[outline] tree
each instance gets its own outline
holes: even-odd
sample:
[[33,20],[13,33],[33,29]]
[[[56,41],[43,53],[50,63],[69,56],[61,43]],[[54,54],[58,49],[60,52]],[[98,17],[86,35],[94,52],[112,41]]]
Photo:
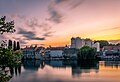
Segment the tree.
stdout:
[[21,43],[17,42],[17,50],[20,50],[20,44]]
[[115,44],[118,46],[120,46],[120,43]]
[[8,48],[11,48],[12,50],[12,40],[9,40],[8,43]]
[[8,32],[12,33],[15,32],[14,25],[14,21],[6,22],[6,16],[4,16],[0,18],[0,34],[2,34],[6,32],[8,33]]
[[16,41],[14,41],[13,48],[13,49],[15,52],[17,48],[16,47]]
[[0,48],[0,65],[7,66],[13,66],[14,62],[14,59],[13,50],[6,48]]
[[[7,43],[3,40],[1,44],[0,53],[0,81],[3,82],[8,82],[8,81],[11,77],[7,75],[4,71],[5,67],[8,66],[12,67],[14,63],[14,59],[13,50],[10,48],[5,48],[6,44]],[[0,18],[0,34],[2,34],[6,32],[7,34],[8,32],[11,33],[15,32],[14,25],[14,21],[6,22],[6,16],[4,16]],[[10,47],[12,44],[10,40],[9,45]],[[1,69],[2,67],[2,71]]]
[[104,46],[108,46],[109,44],[107,40],[97,40],[93,42],[96,42],[94,43],[99,42],[100,44],[100,48],[103,48]]
[[78,55],[78,60],[94,60],[96,55],[96,49],[94,48],[92,48],[88,46],[84,46],[81,48],[80,49],[77,55]]

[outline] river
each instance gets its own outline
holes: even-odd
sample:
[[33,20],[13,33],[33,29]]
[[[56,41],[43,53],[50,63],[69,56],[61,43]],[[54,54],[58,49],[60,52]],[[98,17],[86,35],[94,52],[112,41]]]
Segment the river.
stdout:
[[31,60],[27,60],[23,62],[21,66],[14,68],[10,73],[12,76],[11,80],[8,82],[120,82],[120,61],[92,61],[87,62],[78,61],[80,62],[75,61],[71,61],[67,60],[68,61],[62,60],[57,61],[59,60],[44,61],[36,60],[37,61]]

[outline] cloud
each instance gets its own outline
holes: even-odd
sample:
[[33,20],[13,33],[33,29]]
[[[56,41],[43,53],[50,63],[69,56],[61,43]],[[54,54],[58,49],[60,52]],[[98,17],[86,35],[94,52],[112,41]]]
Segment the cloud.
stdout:
[[43,23],[40,25],[43,31],[51,31],[52,27],[47,23]]
[[109,40],[109,42],[115,44],[120,43],[120,39],[118,40]]
[[47,20],[51,21],[57,24],[62,22],[63,15],[58,11],[57,11],[53,5],[50,5],[48,8],[48,9],[50,16]]
[[76,8],[82,4],[85,0],[54,0],[54,3],[55,5],[62,4],[68,5],[70,8],[71,9],[72,9]]
[[26,39],[19,38],[17,37],[13,37],[13,39],[20,42],[20,44],[26,44],[26,42],[27,44]]
[[24,35],[22,36],[29,40],[45,40],[45,38],[36,37],[35,33],[31,31],[26,31],[23,29],[19,28],[18,34]]
[[26,44],[28,43],[24,40],[20,40],[22,39],[19,40],[20,44]]
[[69,1],[67,0],[55,0],[53,1],[57,4],[61,3],[65,1]]
[[49,37],[53,36],[53,33],[55,32],[50,32],[52,31],[48,32],[47,32],[42,35],[45,37]]
[[41,25],[38,21],[38,19],[34,17],[34,18],[29,19],[31,20],[26,20],[25,23],[26,26],[33,28],[37,27],[40,28],[41,26]]
[[5,35],[5,34],[1,35],[0,36],[0,40],[4,39],[8,39],[7,38]]
[[24,15],[17,14],[14,14],[10,15],[11,18],[16,19],[26,20],[26,16]]
[[76,0],[76,2],[72,4],[71,9],[77,8],[78,6],[82,4],[85,0]]
[[63,19],[65,15],[65,12],[64,15],[62,11],[61,13],[58,7],[62,8],[63,5],[65,5],[69,7],[70,9],[74,9],[83,3],[85,0],[51,0],[51,2],[49,6],[48,7],[48,11],[50,15],[50,17],[46,19],[57,24],[61,23],[62,21],[63,23]]
[[106,31],[113,30],[120,29],[120,27],[114,27],[112,28],[105,29],[102,31]]

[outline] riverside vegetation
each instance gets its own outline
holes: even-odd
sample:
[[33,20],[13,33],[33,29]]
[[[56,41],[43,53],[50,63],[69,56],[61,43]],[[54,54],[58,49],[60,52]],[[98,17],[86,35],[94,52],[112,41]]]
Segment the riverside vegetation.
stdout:
[[[16,41],[14,41],[14,45],[13,47],[12,42],[10,39],[8,42],[8,47],[6,41],[4,40],[2,40],[0,44],[1,45],[0,50],[0,82],[5,82],[10,81],[8,80],[12,77],[9,75],[8,75],[5,69],[8,68],[12,68],[19,64],[20,64],[21,58],[22,57],[20,47],[19,42],[17,42],[17,47],[16,45]],[[6,22],[6,16],[2,17],[0,19],[0,35],[2,35],[4,33],[14,33],[15,32],[14,25],[14,21]]]

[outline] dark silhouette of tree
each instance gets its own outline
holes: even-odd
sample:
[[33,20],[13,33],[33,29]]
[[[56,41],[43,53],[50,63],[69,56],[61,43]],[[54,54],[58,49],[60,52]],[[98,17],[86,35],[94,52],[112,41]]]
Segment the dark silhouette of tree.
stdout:
[[17,50],[20,50],[20,44],[21,43],[17,42]]
[[6,22],[6,16],[4,16],[0,18],[0,34],[2,34],[6,32],[8,33],[8,32],[12,33],[15,32],[14,25],[14,21]]
[[94,60],[96,55],[96,49],[94,48],[92,48],[88,46],[84,46],[81,48],[80,49],[77,55],[78,55],[78,60]]
[[118,46],[120,46],[120,43],[115,44]]
[[108,46],[109,44],[107,40],[97,40],[93,42],[96,42],[94,43],[99,42],[100,44],[100,48],[103,48],[104,46]]
[[9,40],[8,43],[8,48],[11,48],[12,50],[12,40]]
[[16,41],[14,41],[13,48],[14,51],[16,51]]

